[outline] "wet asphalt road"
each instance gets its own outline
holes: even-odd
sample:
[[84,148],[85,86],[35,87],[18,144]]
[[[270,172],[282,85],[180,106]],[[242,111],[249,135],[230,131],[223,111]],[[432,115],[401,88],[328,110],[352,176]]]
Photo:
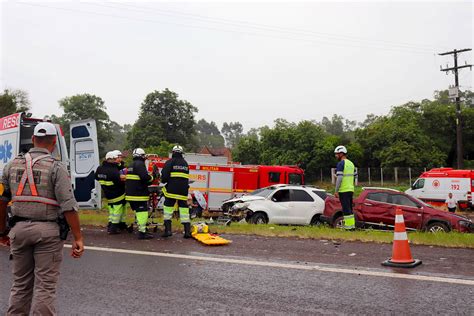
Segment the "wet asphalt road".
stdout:
[[[319,315],[424,314],[474,315],[474,286],[414,280],[407,280],[330,272],[292,270],[281,268],[148,256],[133,254],[111,253],[89,250],[80,261],[65,256],[58,294],[58,311],[61,315],[80,314],[94,315],[113,314],[137,314],[141,315],[162,314],[314,314]],[[204,247],[191,240],[184,241],[177,235],[166,241],[154,240],[139,243],[128,236],[119,236],[112,240],[95,231],[85,232],[89,244],[119,248],[210,256],[222,258],[240,258],[282,263],[295,263],[304,264],[301,259],[308,263],[321,263],[333,267],[339,266],[389,272],[397,270],[381,268],[379,260],[372,265],[373,258],[361,259],[364,252],[379,253],[373,245],[351,243],[339,245],[318,241],[290,239],[231,236],[235,243],[227,247],[215,248]],[[460,250],[459,269],[446,271],[451,253],[456,253],[457,249],[430,248],[425,247],[413,251],[426,254],[423,259],[429,261],[417,270],[401,271],[405,273],[453,277],[474,280],[474,251]],[[5,312],[11,281],[10,266],[5,249],[0,249],[0,313]],[[433,259],[442,256],[444,267],[430,264],[429,250],[433,253]],[[341,255],[321,255],[323,248],[330,248],[326,254],[333,251]],[[296,245],[294,256],[288,245]],[[345,253],[358,248],[356,255]],[[264,253],[265,248],[273,251]],[[70,252],[66,248],[65,255]]]

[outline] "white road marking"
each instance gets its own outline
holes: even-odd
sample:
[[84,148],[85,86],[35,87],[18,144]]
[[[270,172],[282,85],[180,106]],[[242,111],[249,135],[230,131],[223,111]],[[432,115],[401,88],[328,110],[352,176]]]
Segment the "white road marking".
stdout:
[[[403,274],[388,272],[386,272],[338,268],[326,267],[315,265],[307,265],[283,263],[261,261],[238,259],[210,257],[193,255],[176,254],[159,252],[142,251],[122,249],[87,246],[85,250],[92,250],[105,252],[131,254],[182,259],[193,260],[197,260],[215,262],[256,266],[276,268],[294,269],[299,270],[314,271],[338,273],[390,278],[445,283],[474,286],[474,280],[470,280],[420,275]],[[63,247],[71,248],[71,245],[66,245]]]

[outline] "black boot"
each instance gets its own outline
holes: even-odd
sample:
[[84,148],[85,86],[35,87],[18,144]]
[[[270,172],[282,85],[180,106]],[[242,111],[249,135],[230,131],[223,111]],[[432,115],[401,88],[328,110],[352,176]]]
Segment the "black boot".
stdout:
[[110,224],[109,228],[108,229],[108,234],[112,235],[117,234],[121,233],[120,232],[119,228],[119,224]]
[[186,238],[187,239],[192,237],[191,232],[191,230],[190,223],[183,223],[184,229],[184,238]]
[[165,229],[162,235],[162,237],[168,237],[172,236],[171,225],[171,220],[165,220],[164,223]]
[[117,225],[119,225],[118,228],[123,231],[126,231],[128,228],[127,224],[125,223],[127,222],[121,222]]
[[153,235],[147,232],[139,232],[138,235],[138,239],[142,240],[147,239],[152,239],[153,237]]

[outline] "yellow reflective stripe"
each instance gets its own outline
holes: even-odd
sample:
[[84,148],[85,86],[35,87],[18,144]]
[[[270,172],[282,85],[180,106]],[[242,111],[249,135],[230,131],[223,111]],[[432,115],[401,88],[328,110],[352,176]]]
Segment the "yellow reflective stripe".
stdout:
[[115,203],[123,200],[124,198],[125,200],[125,194],[121,195],[121,196],[111,199],[108,200],[108,203]]
[[102,185],[106,186],[110,186],[114,185],[114,182],[112,181],[99,180],[99,183]]
[[147,201],[149,200],[149,196],[128,196],[128,195],[124,198],[128,201]]
[[[127,180],[139,180],[139,181],[141,180],[139,176],[137,175],[131,174],[127,174],[126,177]],[[147,181],[151,182],[155,179],[154,178],[152,175],[148,175],[152,178],[151,179]]]
[[165,197],[180,200],[187,200],[187,196],[180,195],[167,192],[167,191],[165,187],[163,187],[162,191]]
[[140,177],[138,175],[132,174],[127,174],[126,177],[127,180],[140,180]]
[[185,178],[189,179],[189,174],[184,173],[180,172],[171,172],[170,175],[170,177],[176,177]]

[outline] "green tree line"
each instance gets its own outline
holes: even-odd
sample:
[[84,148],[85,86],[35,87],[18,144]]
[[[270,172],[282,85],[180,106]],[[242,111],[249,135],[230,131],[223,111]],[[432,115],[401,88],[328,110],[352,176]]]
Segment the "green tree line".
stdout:
[[[433,101],[426,99],[419,102],[412,102],[393,107],[387,115],[377,116],[371,114],[360,124],[345,119],[341,116],[335,115],[330,119],[325,117],[321,122],[313,121],[304,121],[293,123],[280,119],[276,119],[274,127],[265,126],[249,132],[241,138],[233,150],[233,158],[244,163],[265,164],[298,164],[304,168],[309,179],[314,179],[321,168],[329,168],[335,165],[333,150],[338,145],[345,145],[348,149],[348,156],[360,167],[427,167],[454,166],[456,158],[456,131],[455,104],[448,97],[448,91],[440,91],[435,93]],[[463,119],[464,159],[469,160],[474,158],[474,109],[471,102],[474,95],[470,90],[462,94],[462,115]]]
[[[53,121],[61,124],[67,133],[71,121],[93,117],[97,121],[99,146],[102,155],[109,150],[116,149],[129,150],[141,146],[151,153],[166,155],[174,144],[184,145],[186,151],[195,151],[204,146],[215,148],[226,146],[232,148],[233,160],[246,164],[273,164],[298,165],[305,169],[308,179],[314,179],[320,168],[335,167],[333,151],[337,145],[345,145],[348,149],[350,158],[360,167],[421,167],[454,166],[456,159],[456,132],[455,105],[446,91],[436,91],[432,100],[426,99],[393,107],[388,114],[379,116],[369,114],[363,122],[355,122],[336,114],[329,118],[325,117],[320,121],[308,120],[293,123],[281,118],[276,120],[272,127],[264,126],[244,132],[241,122],[224,122],[220,130],[215,122],[195,119],[199,109],[188,101],[180,99],[178,94],[168,89],[147,93],[140,106],[138,118],[133,124],[120,125],[110,119],[103,98],[89,94],[79,94],[59,99],[59,106],[63,114],[50,116]],[[474,92],[466,91],[461,94],[463,123],[464,157],[468,165],[474,154],[474,108],[471,104]],[[21,90],[5,90],[0,96],[0,116],[31,109],[28,94]]]

